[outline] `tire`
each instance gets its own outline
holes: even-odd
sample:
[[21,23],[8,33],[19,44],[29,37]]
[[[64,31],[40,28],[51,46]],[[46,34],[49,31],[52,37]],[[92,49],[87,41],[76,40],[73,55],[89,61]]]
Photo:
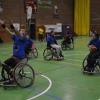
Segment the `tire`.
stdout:
[[61,42],[61,48],[63,51],[66,50],[66,46],[62,43],[64,42]]
[[52,59],[53,57],[52,50],[51,52],[50,48],[46,48],[43,53],[43,56],[46,61],[48,61]]
[[74,49],[74,42],[70,41],[72,42],[68,45],[69,49]]
[[21,87],[25,88],[31,86],[33,83],[35,78],[35,74],[33,69],[30,65],[26,64],[23,64],[21,63],[17,65],[16,66],[14,70],[14,79],[17,84]]
[[29,59],[31,59],[35,57],[36,59],[38,56],[38,52],[36,48],[33,49],[35,50],[30,50],[29,53]]
[[37,58],[38,56],[38,52],[36,48],[34,48],[33,53],[34,57]]

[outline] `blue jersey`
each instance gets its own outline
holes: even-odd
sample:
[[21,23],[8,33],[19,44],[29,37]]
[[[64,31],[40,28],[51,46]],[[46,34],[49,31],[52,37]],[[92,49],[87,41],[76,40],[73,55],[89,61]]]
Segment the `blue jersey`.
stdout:
[[34,43],[32,39],[30,39],[27,41],[27,45],[25,45],[28,46],[28,45],[31,46],[33,45],[31,44],[35,44]]
[[25,57],[25,49],[27,41],[27,39],[25,35],[23,35],[22,41],[15,33],[13,36],[14,43],[13,46],[13,56],[17,57],[21,59],[24,59]]
[[48,35],[47,38],[47,42],[50,42],[50,44],[54,44],[55,39],[54,36]]
[[89,45],[95,45],[98,49],[99,51],[100,49],[100,39],[94,40],[92,38],[88,44]]

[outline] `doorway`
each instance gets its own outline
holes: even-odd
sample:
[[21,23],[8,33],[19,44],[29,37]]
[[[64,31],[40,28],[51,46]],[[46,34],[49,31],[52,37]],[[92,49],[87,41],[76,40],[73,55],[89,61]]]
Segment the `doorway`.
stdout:
[[36,32],[35,28],[36,30],[36,25],[31,23],[30,26],[30,38],[32,39],[36,39]]

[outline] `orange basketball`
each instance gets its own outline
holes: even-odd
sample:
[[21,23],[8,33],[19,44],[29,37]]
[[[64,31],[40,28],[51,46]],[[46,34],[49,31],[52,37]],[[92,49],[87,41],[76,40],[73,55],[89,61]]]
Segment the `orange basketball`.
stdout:
[[93,52],[97,51],[97,47],[93,45],[91,45],[90,50],[92,52]]

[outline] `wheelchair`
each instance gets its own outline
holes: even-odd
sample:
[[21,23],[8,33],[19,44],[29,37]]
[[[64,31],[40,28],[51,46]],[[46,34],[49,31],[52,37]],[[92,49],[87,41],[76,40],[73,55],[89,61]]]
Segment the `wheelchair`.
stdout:
[[66,50],[70,49],[68,50],[74,49],[74,43],[73,39],[70,39],[70,40],[64,43],[62,40],[61,45],[61,47],[63,51]]
[[84,69],[89,66],[87,66],[87,62],[88,54],[84,59],[82,65],[83,69],[82,67],[82,71],[85,75],[85,73],[92,75],[93,74],[100,74],[100,56],[97,60],[96,58],[96,61],[93,68],[92,67],[91,71],[85,71]]
[[[54,56],[56,59],[57,60],[58,60],[57,57],[56,49],[54,49],[54,47],[52,51],[51,48],[48,47],[44,50],[43,55],[44,59],[47,61],[51,60],[51,58],[52,60]],[[61,51],[60,56],[63,58],[60,60],[64,60],[64,56],[63,56]]]
[[[31,86],[33,83],[35,78],[35,74],[33,68],[29,65],[27,64],[27,60],[27,59],[24,59],[20,62],[14,67],[16,68],[11,69],[13,78],[11,78],[11,77],[2,67],[1,75],[3,79],[4,80],[0,81],[0,86],[3,86],[4,88],[5,89],[9,87],[15,87],[17,85],[23,88],[25,88]],[[24,60],[26,60],[26,64],[25,62],[24,64],[25,61],[23,61]]]
[[36,48],[32,49],[30,47],[29,53],[29,57],[26,58],[31,59],[39,57],[38,56],[38,52]]

